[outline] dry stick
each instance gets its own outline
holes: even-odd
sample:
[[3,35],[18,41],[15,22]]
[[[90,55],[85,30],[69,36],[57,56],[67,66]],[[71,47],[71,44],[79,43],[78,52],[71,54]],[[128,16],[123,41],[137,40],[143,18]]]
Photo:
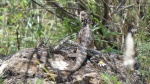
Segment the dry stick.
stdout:
[[17,43],[17,47],[19,51],[20,49],[20,45],[19,34],[18,29],[20,28],[17,28],[16,31]]
[[34,49],[31,53],[29,57],[30,57],[28,61],[28,64],[26,69],[25,76],[23,77],[25,77],[23,81],[24,84],[28,83],[27,82],[26,76],[27,77],[29,73],[29,69],[32,62],[31,61],[33,57],[34,54],[38,52],[38,50],[39,49],[35,48]]

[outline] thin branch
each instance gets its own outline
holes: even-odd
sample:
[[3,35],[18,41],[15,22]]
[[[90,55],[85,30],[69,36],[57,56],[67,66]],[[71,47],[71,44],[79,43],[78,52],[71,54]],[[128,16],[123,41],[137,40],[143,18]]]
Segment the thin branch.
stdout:
[[116,13],[123,10],[133,7],[135,7],[133,5],[129,5],[127,6],[126,6],[122,8],[119,9]]
[[82,10],[87,10],[87,8],[84,2],[82,1],[84,0],[77,0],[80,2],[78,2]]
[[119,9],[126,3],[126,0],[122,0],[122,1],[112,13],[109,14],[112,15],[113,15],[120,11]]
[[[103,18],[102,23],[104,26],[109,18],[109,4],[108,6],[109,0],[103,0],[104,11],[104,15],[103,17],[104,19]],[[98,30],[101,35],[102,31],[100,30]],[[102,33],[102,35],[103,35],[103,34]]]
[[31,1],[40,6],[52,14],[56,15],[57,17],[62,19],[62,20],[64,19],[60,16],[47,9],[46,7],[33,0]]
[[77,16],[69,12],[62,7],[56,2],[55,1],[51,1],[47,0],[47,3],[54,7],[59,8],[59,12],[62,14],[64,14],[64,15],[69,17],[70,18],[75,19],[73,20],[77,20],[76,17]]

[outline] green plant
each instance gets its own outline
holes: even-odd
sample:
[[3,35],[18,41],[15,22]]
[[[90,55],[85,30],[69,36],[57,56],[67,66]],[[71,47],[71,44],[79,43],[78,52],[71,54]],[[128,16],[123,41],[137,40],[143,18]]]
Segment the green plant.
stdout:
[[115,76],[116,75],[111,75],[107,73],[102,73],[104,74],[101,74],[103,81],[104,79],[104,84],[122,84],[122,82],[118,80],[118,76],[117,75]]

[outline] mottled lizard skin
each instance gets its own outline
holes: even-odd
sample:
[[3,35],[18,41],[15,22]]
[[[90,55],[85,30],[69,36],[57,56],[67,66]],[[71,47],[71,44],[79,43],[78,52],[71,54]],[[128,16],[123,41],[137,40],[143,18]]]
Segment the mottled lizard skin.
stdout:
[[[80,30],[77,35],[77,39],[76,40],[78,44],[84,47],[89,48],[93,48],[94,46],[94,35],[90,27],[89,17],[88,16],[86,12],[82,11],[80,13],[80,21],[82,22],[82,26]],[[87,58],[87,54],[85,50],[81,49],[83,50],[77,50],[76,55],[77,55],[76,58],[76,62],[74,66],[75,67],[71,67],[73,68],[66,70],[72,72],[76,71],[81,67],[83,63],[86,59]]]

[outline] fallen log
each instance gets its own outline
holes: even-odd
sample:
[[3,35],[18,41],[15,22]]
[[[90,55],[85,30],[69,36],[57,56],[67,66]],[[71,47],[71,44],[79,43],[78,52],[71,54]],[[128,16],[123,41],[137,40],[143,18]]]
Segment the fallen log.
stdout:
[[[26,84],[29,83],[33,84],[38,81],[42,81],[45,84],[65,83],[69,83],[74,84],[79,83],[88,84],[86,83],[95,84],[102,84],[107,82],[103,77],[104,75],[108,77],[113,76],[117,78],[115,79],[125,84],[127,80],[132,82],[136,84],[143,83],[142,76],[138,70],[131,71],[129,75],[126,69],[123,65],[123,61],[122,59],[123,55],[121,55],[113,53],[103,53],[100,51],[92,49],[88,49],[77,44],[77,43],[67,39],[63,41],[59,44],[53,47],[49,48],[30,48],[24,49],[9,57],[9,58],[2,61],[2,65],[0,67],[1,78],[4,80],[3,84],[12,84],[22,83]],[[76,53],[72,52],[76,47],[77,48],[82,51],[82,49],[84,49],[90,57],[90,59],[87,59],[81,67],[80,69],[73,73],[68,72],[66,71],[62,71],[68,68],[69,68],[75,64],[75,60],[76,56],[71,56]],[[102,62],[104,63],[100,63],[100,61]]]

